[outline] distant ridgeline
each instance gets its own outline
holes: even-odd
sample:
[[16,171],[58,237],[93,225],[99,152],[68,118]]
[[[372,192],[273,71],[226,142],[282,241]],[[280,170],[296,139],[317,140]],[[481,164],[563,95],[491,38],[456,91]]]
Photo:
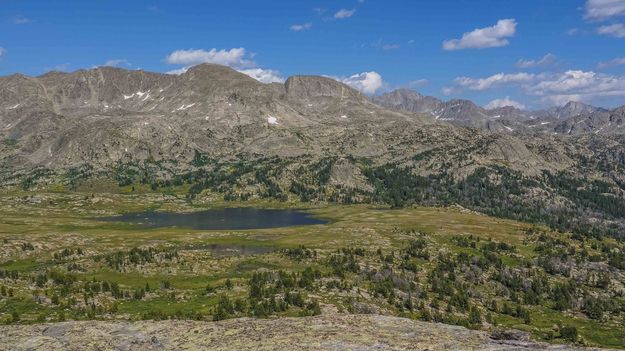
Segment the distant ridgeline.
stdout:
[[[272,157],[252,159],[244,158],[228,162],[213,159],[198,151],[188,168],[184,171],[176,161],[160,161],[148,160],[131,163],[120,163],[107,170],[97,170],[92,166],[84,165],[59,172],[44,168],[38,168],[28,172],[4,174],[1,182],[5,188],[31,192],[53,190],[86,192],[109,191],[141,192],[150,191],[184,195],[190,201],[201,199],[208,194],[217,194],[227,201],[244,201],[257,198],[281,201],[326,202],[345,204],[365,203],[395,207],[418,206],[444,206],[457,205],[493,216],[543,224],[561,231],[570,231],[579,235],[625,237],[625,182],[616,177],[609,180],[563,171],[543,171],[531,176],[508,167],[494,165],[475,168],[463,175],[450,172],[444,166],[435,172],[422,172],[417,164],[429,155],[416,156],[411,163],[391,163],[375,165],[373,160],[365,158],[317,158],[310,156],[287,158]],[[618,163],[610,173],[623,170],[623,166]]]

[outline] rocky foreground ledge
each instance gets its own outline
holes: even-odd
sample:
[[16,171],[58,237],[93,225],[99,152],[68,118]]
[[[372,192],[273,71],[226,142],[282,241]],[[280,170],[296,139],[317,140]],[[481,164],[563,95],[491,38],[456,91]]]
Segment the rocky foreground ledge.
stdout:
[[262,320],[245,318],[214,322],[180,321],[143,321],[139,322],[95,321],[66,322],[53,324],[4,326],[0,327],[0,350],[44,350],[48,351],[59,350],[244,350],[457,350],[583,350],[568,346],[557,346],[523,340],[496,340],[488,333],[470,330],[461,327],[429,323],[394,317],[371,315],[325,315],[315,317]]

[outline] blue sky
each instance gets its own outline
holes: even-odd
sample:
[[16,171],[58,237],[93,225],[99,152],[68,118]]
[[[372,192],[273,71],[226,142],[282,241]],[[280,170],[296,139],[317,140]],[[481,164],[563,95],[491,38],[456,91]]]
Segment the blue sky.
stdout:
[[443,99],[468,98],[482,105],[516,104],[530,109],[577,100],[608,107],[625,104],[625,0],[417,0],[253,1],[166,1],[66,0],[60,1],[0,0],[0,76],[15,73],[38,75],[50,70],[72,71],[107,64],[127,68],[163,72],[179,71],[203,61],[226,64],[264,81],[278,81],[295,74],[315,74],[336,77],[370,95],[405,86]]

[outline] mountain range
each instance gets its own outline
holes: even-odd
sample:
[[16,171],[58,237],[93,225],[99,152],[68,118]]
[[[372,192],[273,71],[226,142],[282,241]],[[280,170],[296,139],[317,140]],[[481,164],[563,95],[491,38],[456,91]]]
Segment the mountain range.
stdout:
[[[69,73],[52,72],[39,77],[16,75],[0,78],[0,138],[5,140],[1,161],[12,166],[36,166],[65,167],[84,161],[103,165],[128,158],[182,159],[192,157],[195,149],[219,156],[242,153],[285,156],[320,152],[325,145],[336,150],[342,146],[332,144],[354,132],[353,125],[362,125],[369,129],[375,142],[379,142],[381,130],[399,123],[412,123],[416,118],[382,108],[370,102],[358,92],[329,78],[317,77],[292,77],[284,84],[263,84],[245,75],[226,67],[206,64],[195,67],[179,76],[106,67]],[[350,147],[352,153],[375,154],[381,151],[368,142],[356,143]],[[368,122],[377,122],[377,128]]]
[[[129,158],[188,159],[196,149],[217,156],[231,155],[241,153],[286,156],[322,153],[326,149],[332,153],[371,156],[391,155],[403,150],[393,148],[389,136],[401,137],[410,129],[425,131],[439,143],[453,142],[454,137],[468,137],[467,130],[450,126],[471,127],[491,132],[521,134],[521,138],[534,137],[538,133],[553,134],[622,133],[624,107],[610,111],[575,102],[542,111],[523,111],[510,106],[487,110],[467,100],[443,101],[408,90],[399,90],[369,99],[348,86],[328,78],[311,76],[290,77],[285,84],[264,84],[226,67],[206,64],[197,66],[180,76],[108,67],[77,71],[73,73],[51,72],[38,77],[29,77],[18,74],[0,78],[0,137],[3,141],[2,163],[13,168],[34,166],[67,167],[84,161],[104,165]],[[510,140],[507,136],[488,136],[495,139]],[[439,133],[448,134],[446,138],[437,138]]]
[[535,111],[522,110],[511,106],[505,106],[492,109],[483,108],[468,100],[458,100],[442,101],[433,97],[421,95],[417,92],[406,89],[399,89],[382,95],[372,97],[371,100],[377,104],[391,109],[428,115],[437,120],[449,121],[457,125],[479,128],[497,132],[512,132],[516,130],[523,132],[537,131],[546,133],[569,134],[596,133],[606,134],[611,133],[623,133],[623,107],[609,110],[592,106],[579,102],[571,101],[562,106],[555,106],[547,109]]
[[[265,84],[227,67],[203,63],[177,75],[104,67],[70,73],[51,72],[35,78],[17,74],[0,78],[0,185],[30,187],[58,183],[75,185],[100,177],[127,184],[139,181],[158,187],[174,181],[194,184],[194,194],[206,189],[230,192],[232,196],[297,196],[304,201],[379,201],[397,204],[447,204],[454,202],[488,213],[534,221],[550,221],[563,213],[576,222],[580,217],[571,216],[571,209],[582,212],[589,223],[621,221],[619,214],[604,207],[614,201],[622,201],[625,188],[625,136],[623,130],[625,107],[607,110],[573,102],[557,108],[532,112],[504,106],[490,111],[466,100],[443,101],[404,89],[371,98],[334,79],[315,76],[292,76],[283,83]],[[602,196],[581,200],[573,188],[594,192],[599,183]],[[466,182],[487,182],[475,187],[491,186],[490,193],[474,189],[479,196],[466,190]],[[521,205],[526,210],[545,205],[550,210],[529,214],[515,213],[513,209]],[[568,189],[558,184],[563,176],[576,187]],[[492,202],[499,195],[501,203]]]

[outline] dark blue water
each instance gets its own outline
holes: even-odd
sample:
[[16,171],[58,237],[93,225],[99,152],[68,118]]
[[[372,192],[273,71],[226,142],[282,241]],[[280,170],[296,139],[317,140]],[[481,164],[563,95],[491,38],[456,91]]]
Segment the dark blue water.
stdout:
[[113,222],[122,222],[140,225],[149,228],[172,227],[181,227],[202,230],[237,230],[271,228],[306,225],[323,224],[328,222],[311,217],[309,213],[293,210],[274,210],[251,208],[224,208],[188,213],[148,212],[132,213],[111,217],[98,218],[98,220]]

